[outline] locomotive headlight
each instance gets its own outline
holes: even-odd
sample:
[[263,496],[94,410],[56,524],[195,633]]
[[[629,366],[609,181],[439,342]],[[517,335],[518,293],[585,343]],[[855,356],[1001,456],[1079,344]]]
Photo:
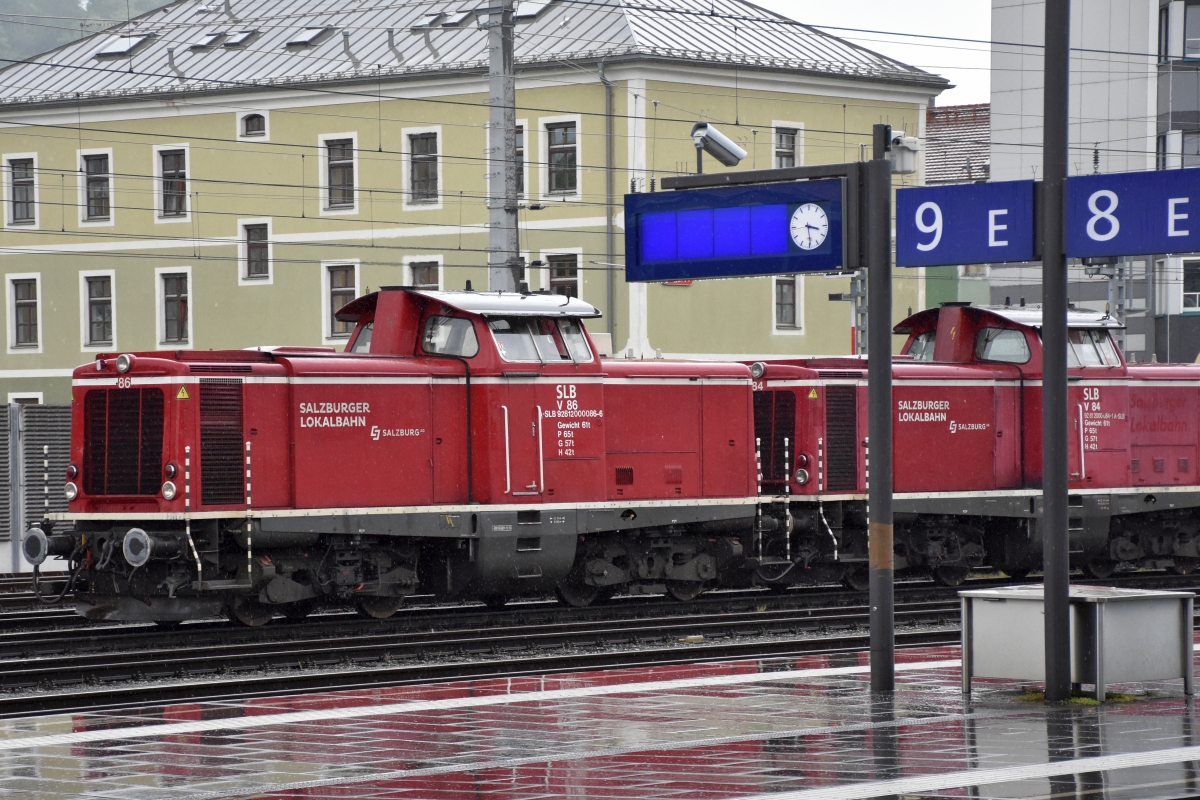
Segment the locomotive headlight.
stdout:
[[168,463],[164,468],[164,473],[167,479],[172,479],[176,476],[178,471],[178,467],[173,463]]
[[167,501],[173,500],[176,495],[177,491],[175,484],[171,481],[168,480],[163,484],[161,492],[164,499],[169,500]]
[[766,366],[764,362],[755,362],[750,367],[751,377],[756,380],[762,378]]
[[64,490],[66,498],[70,501],[75,500],[78,495],[78,488],[74,482],[67,482],[65,485]]
[[119,373],[123,374],[129,372],[134,362],[134,356],[127,354],[121,354],[116,360],[116,368]]
[[806,454],[801,453],[797,454],[796,461],[797,467],[807,467],[809,459]]
[[69,464],[66,470],[66,476],[68,480],[73,480],[77,477],[78,473],[78,467],[73,464]]
[[800,485],[804,485],[808,483],[810,479],[808,471],[804,468],[796,469],[795,476],[796,482]]

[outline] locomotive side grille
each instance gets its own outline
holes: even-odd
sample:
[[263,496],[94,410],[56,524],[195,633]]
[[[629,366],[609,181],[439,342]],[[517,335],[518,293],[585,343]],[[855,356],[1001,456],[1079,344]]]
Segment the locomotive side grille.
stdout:
[[200,415],[200,457],[201,501],[206,505],[239,504],[244,501],[243,418],[242,381],[235,379],[201,379],[199,389]]
[[160,388],[92,390],[85,394],[84,405],[84,491],[92,496],[115,495],[154,495],[158,493],[162,467],[164,408],[164,394]]
[[784,455],[786,451],[789,460],[794,460],[797,449],[795,434],[795,393],[789,390],[755,392],[754,397],[755,434],[759,441],[763,480],[769,482],[785,482],[788,478],[791,465],[785,462]]
[[849,492],[857,489],[857,391],[855,386],[826,386],[826,489],[832,492]]

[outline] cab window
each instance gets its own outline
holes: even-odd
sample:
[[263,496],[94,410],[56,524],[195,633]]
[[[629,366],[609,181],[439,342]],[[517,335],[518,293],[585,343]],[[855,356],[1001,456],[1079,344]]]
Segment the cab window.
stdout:
[[1068,367],[1111,367],[1120,366],[1120,359],[1107,330],[1068,329]]
[[353,343],[350,348],[350,352],[357,353],[369,353],[373,330],[373,322],[369,322],[361,326],[357,335]]
[[909,348],[907,354],[917,361],[933,361],[936,335],[936,331],[927,331],[916,336]]
[[472,320],[464,318],[444,316],[431,316],[426,320],[422,342],[423,351],[430,354],[469,358],[478,354],[479,347]]
[[1024,333],[1020,330],[991,327],[985,327],[977,333],[975,355],[979,360],[997,362],[1019,364],[1027,363],[1032,356]]
[[550,363],[568,361],[575,363],[591,362],[592,356],[578,321],[573,319],[554,319],[531,317],[497,317],[489,319],[488,324],[500,355],[505,361]]

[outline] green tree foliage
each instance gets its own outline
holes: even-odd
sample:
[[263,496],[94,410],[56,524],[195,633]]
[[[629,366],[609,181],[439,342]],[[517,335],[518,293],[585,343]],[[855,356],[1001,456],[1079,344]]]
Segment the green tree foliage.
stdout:
[[6,59],[0,65],[5,66],[13,60],[30,58],[85,36],[94,34],[118,23],[167,4],[164,0],[0,0],[0,58]]

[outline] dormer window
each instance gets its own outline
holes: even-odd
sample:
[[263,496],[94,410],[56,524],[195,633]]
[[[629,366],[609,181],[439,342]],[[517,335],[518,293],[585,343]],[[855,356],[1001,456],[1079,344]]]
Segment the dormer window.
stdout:
[[135,51],[152,38],[150,35],[133,35],[131,36],[119,36],[108,40],[102,48],[93,54],[98,58],[112,58],[132,55]]
[[237,48],[245,46],[251,42],[258,34],[258,30],[244,30],[231,33],[229,37],[222,45],[227,48]]
[[307,47],[317,44],[325,38],[327,33],[331,32],[333,29],[329,27],[316,27],[314,28],[306,28],[296,34],[287,42],[286,46],[290,48]]
[[265,135],[266,129],[266,124],[265,117],[261,114],[249,114],[243,118],[243,136],[261,136]]

